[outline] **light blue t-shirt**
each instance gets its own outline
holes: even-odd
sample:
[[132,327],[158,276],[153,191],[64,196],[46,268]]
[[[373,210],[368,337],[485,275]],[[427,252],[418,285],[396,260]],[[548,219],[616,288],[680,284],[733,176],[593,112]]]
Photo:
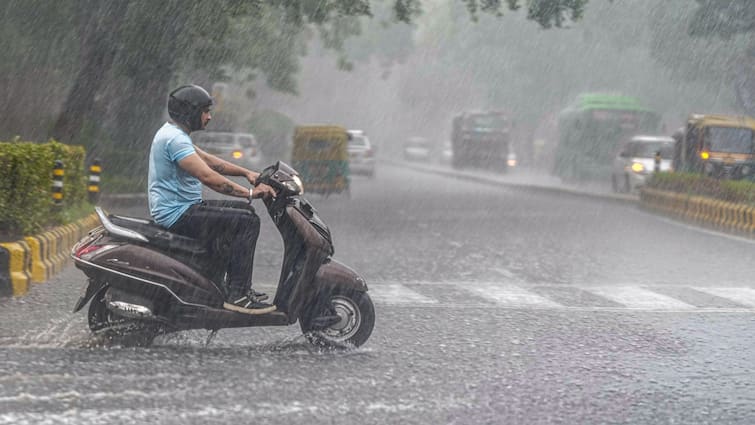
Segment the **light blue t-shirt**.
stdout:
[[189,207],[202,201],[202,185],[200,181],[185,171],[178,165],[179,161],[196,152],[191,139],[182,129],[168,121],[159,129],[154,138],[151,146],[149,159],[148,192],[150,213],[155,222],[167,228],[175,224],[181,216]]

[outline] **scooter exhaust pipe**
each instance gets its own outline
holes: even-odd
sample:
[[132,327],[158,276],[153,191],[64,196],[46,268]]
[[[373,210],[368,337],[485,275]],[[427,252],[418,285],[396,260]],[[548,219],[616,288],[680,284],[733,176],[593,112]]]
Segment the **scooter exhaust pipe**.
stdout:
[[107,309],[121,317],[133,319],[153,319],[156,317],[153,311],[153,304],[148,300],[141,296],[135,294],[131,294],[114,287],[109,287],[105,295],[105,304]]
[[120,301],[108,301],[107,308],[120,316],[135,319],[147,319],[155,317],[152,311],[147,307],[141,305]]

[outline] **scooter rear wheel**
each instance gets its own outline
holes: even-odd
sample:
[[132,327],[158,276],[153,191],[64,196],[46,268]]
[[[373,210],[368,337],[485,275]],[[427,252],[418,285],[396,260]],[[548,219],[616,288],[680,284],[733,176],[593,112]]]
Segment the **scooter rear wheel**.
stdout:
[[106,305],[105,294],[107,287],[106,285],[91,300],[88,311],[88,324],[91,331],[96,335],[104,338],[107,342],[130,346],[149,346],[160,332],[159,327],[147,324],[134,319],[129,319],[120,317],[109,311]]
[[[375,318],[374,306],[367,292],[340,289],[336,289],[328,294],[326,299],[317,300],[316,311],[311,312],[300,319],[300,328],[311,344],[333,348],[358,347],[365,343],[371,334],[374,326]],[[323,327],[317,324],[317,319],[328,316],[339,316],[339,321]]]

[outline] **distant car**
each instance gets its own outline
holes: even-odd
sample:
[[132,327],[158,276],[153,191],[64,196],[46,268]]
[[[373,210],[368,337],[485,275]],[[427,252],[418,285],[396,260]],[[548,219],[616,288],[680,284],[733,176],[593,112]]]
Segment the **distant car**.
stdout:
[[439,162],[443,164],[451,164],[453,159],[453,152],[452,145],[450,141],[445,141],[442,146],[441,151],[439,157]]
[[371,143],[367,135],[361,130],[348,130],[348,139],[349,169],[351,174],[361,175],[365,175],[372,178],[376,173],[375,148]]
[[611,178],[613,190],[617,192],[632,192],[641,187],[655,170],[655,160],[656,154],[660,153],[660,171],[671,171],[674,141],[671,137],[661,136],[635,136],[627,143],[623,147],[613,161]]
[[258,169],[261,164],[261,156],[257,141],[253,135],[249,133],[217,132],[202,131],[191,134],[191,137],[194,143],[201,149],[222,159],[246,168]]
[[432,153],[429,141],[423,137],[415,136],[407,139],[404,145],[404,159],[411,161],[429,161]]
[[263,161],[259,144],[255,136],[249,133],[233,133],[236,139],[242,147],[251,166],[256,169],[261,165],[267,165],[262,163]]
[[511,169],[517,166],[518,163],[516,154],[514,152],[510,152],[507,156],[507,166],[510,170]]

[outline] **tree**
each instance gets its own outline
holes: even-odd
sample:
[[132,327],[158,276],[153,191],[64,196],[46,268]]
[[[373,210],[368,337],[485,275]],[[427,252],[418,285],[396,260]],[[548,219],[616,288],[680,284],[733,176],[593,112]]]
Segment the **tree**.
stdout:
[[755,27],[755,6],[751,1],[745,0],[718,1],[712,0],[698,0],[699,6],[687,28],[692,36],[703,37],[719,37],[725,40],[731,40],[739,36],[743,36],[747,39],[747,43],[732,59],[730,63],[730,74],[732,78],[733,89],[736,95],[739,107],[751,116],[755,116],[755,71]]
[[65,0],[50,2],[43,0],[8,0],[0,3],[0,46],[3,52],[3,59],[0,64],[0,138],[5,139],[20,135],[29,140],[43,140],[48,136],[53,117],[58,114],[60,106],[59,99],[64,99],[70,86],[67,82],[72,74],[76,72],[79,44],[75,32],[70,28],[78,26],[74,2]]
[[295,123],[287,116],[278,112],[269,110],[261,110],[254,113],[249,119],[247,125],[249,131],[256,135],[260,148],[265,156],[269,158],[284,158],[290,150],[290,141],[294,131]]
[[[26,59],[25,66],[7,68],[8,72],[0,81],[4,87],[20,87],[31,91],[34,79],[24,78],[24,72],[49,73],[55,80],[45,88],[66,94],[62,102],[44,106],[52,111],[59,110],[48,135],[65,142],[83,143],[93,151],[116,153],[125,158],[123,169],[138,173],[144,159],[138,160],[160,120],[169,87],[186,80],[207,84],[224,78],[228,70],[247,70],[251,79],[263,73],[268,85],[278,90],[296,93],[297,56],[301,54],[313,27],[319,29],[324,47],[343,52],[345,39],[359,32],[358,18],[373,16],[372,3],[368,0],[323,0],[315,2],[296,0],[217,0],[210,2],[195,0],[166,0],[155,2],[140,0],[60,0],[52,3],[42,0],[8,0],[0,10],[0,26],[8,37],[5,42],[20,59],[29,52],[45,51],[50,54],[33,64]],[[479,13],[501,15],[504,9],[515,10],[526,5],[529,17],[545,27],[558,27],[572,19],[578,19],[587,0],[506,0],[459,0],[476,20]],[[392,20],[409,23],[422,12],[420,0],[391,0]],[[30,92],[15,92],[1,101],[4,109],[14,109],[13,98],[30,98]],[[22,133],[16,122],[5,122],[0,129],[7,133]],[[31,21],[31,25],[19,25],[19,18]],[[342,55],[341,65],[348,68],[348,61]],[[12,85],[18,81],[28,81],[26,85]],[[71,78],[59,74],[62,68]],[[63,47],[52,52],[49,46]]]
[[[115,43],[114,36],[119,33],[122,18],[128,3],[116,1],[112,3],[95,0],[82,0],[81,7],[77,8],[74,13],[78,38],[81,40],[80,61],[79,70],[70,93],[63,105],[63,112],[59,116],[52,130],[52,135],[62,141],[71,141],[80,133],[85,124],[85,120],[91,117],[94,111],[94,98],[100,91],[108,72],[112,67],[116,51],[113,47]],[[76,113],[67,113],[67,111],[76,111]]]
[[696,7],[689,7],[689,2],[685,0],[671,0],[654,5],[649,12],[653,37],[653,53],[657,60],[668,68],[676,78],[700,83],[714,87],[726,97],[731,97],[731,108],[737,113],[745,113],[755,117],[755,38],[753,31],[755,24],[755,6],[752,2],[737,0],[723,2],[719,1],[699,0]]

